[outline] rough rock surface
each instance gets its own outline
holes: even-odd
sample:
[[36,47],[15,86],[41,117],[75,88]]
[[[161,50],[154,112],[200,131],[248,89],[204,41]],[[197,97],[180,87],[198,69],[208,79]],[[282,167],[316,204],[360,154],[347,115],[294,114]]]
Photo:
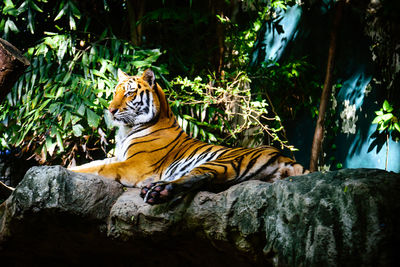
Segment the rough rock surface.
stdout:
[[35,167],[29,170],[22,181],[10,197],[0,207],[0,259],[2,263],[17,265],[43,265],[47,264],[68,265],[94,264],[120,266],[157,266],[269,266],[392,266],[400,260],[399,246],[400,208],[400,175],[379,170],[352,169],[294,177],[271,184],[259,181],[250,181],[239,184],[219,193],[214,193],[202,191],[175,202],[152,206],[145,204],[139,196],[139,189],[126,189],[116,182],[95,176],[72,173],[60,166],[48,167]]

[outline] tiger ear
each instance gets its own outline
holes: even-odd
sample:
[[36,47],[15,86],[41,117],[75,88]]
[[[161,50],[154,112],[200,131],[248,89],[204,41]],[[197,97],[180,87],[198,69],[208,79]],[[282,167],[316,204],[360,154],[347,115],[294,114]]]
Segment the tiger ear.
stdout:
[[125,80],[125,79],[129,78],[129,75],[124,72],[120,69],[118,69],[118,80],[121,81]]
[[155,76],[154,72],[150,69],[146,69],[143,73],[142,75],[142,79],[146,81],[150,86],[150,87],[154,87],[153,86],[155,82]]

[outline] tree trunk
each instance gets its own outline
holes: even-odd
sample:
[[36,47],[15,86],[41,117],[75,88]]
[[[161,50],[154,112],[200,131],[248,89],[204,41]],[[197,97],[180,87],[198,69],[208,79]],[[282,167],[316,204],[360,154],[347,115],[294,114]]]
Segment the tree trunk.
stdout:
[[217,17],[217,15],[223,18],[227,15],[225,11],[227,10],[225,0],[218,0],[214,1],[210,1],[211,13],[214,18],[213,18],[215,33],[214,37],[215,39],[215,51],[212,55],[212,61],[214,64],[215,71],[218,78],[222,78],[223,74],[224,59],[225,47],[225,26]]
[[8,42],[0,38],[0,102],[4,100],[4,99],[11,90],[13,86],[17,80],[22,74],[26,68],[30,65],[29,61],[24,57],[18,49]]
[[335,16],[333,20],[332,30],[330,36],[330,41],[327,64],[325,80],[321,97],[318,118],[316,126],[312,145],[310,163],[310,171],[312,172],[317,171],[318,167],[318,159],[321,153],[324,134],[324,127],[325,115],[331,93],[333,77],[334,63],[337,40],[337,34],[345,3],[345,0],[341,0],[337,2],[337,3]]
[[142,37],[142,25],[141,23],[137,24],[137,23],[143,16],[145,11],[145,7],[146,1],[128,0],[127,3],[128,14],[129,18],[130,36],[131,41],[135,46],[139,46],[141,45]]

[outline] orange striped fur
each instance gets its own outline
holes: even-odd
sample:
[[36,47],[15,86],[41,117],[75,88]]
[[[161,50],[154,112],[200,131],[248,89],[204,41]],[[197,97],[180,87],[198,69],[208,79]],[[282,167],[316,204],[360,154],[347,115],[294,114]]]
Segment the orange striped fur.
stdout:
[[154,73],[150,70],[146,70],[141,77],[137,76],[129,76],[119,70],[119,82],[115,89],[114,98],[110,104],[109,109],[115,123],[119,128],[116,138],[116,148],[115,157],[93,162],[79,166],[69,168],[73,171],[87,173],[92,173],[116,180],[125,185],[142,187],[142,197],[150,204],[162,203],[172,198],[203,187],[211,189],[233,184],[250,179],[257,179],[269,181],[305,173],[302,166],[291,159],[282,155],[280,151],[273,147],[265,146],[257,148],[230,148],[208,144],[192,138],[185,133],[178,124],[170,108],[164,93],[160,86],[156,83]]

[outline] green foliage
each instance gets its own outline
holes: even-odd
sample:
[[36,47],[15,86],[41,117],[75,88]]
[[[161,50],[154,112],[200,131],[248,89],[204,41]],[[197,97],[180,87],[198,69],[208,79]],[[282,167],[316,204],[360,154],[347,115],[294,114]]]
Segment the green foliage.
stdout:
[[386,153],[385,170],[387,170],[388,163],[389,159],[389,136],[391,135],[394,140],[399,141],[400,127],[398,116],[395,116],[393,107],[386,99],[382,106],[382,107],[379,111],[375,111],[376,116],[372,122],[372,124],[377,124],[377,131],[381,135],[386,136]]
[[280,63],[271,61],[262,63],[261,66],[251,69],[253,83],[254,93],[259,93],[270,99],[274,103],[275,113],[279,114],[284,121],[295,119],[299,113],[303,114],[306,112],[313,118],[318,115],[319,93],[322,89],[322,84],[318,81],[318,77],[315,76],[315,67],[308,63],[307,56],[299,59],[293,59]]
[[288,145],[286,140],[282,139],[279,134],[283,131],[283,127],[278,116],[268,110],[268,102],[259,95],[252,95],[250,88],[251,80],[245,72],[239,72],[231,75],[227,75],[224,80],[215,85],[215,80],[210,75],[207,81],[203,82],[202,78],[198,77],[193,80],[186,78],[177,77],[171,82],[172,88],[169,92],[169,97],[172,108],[184,130],[189,133],[195,138],[199,138],[205,141],[231,146],[263,144],[266,133],[270,138],[270,144],[276,144],[283,148],[295,150],[293,146]]
[[391,104],[386,100],[385,100],[383,104],[381,109],[379,111],[375,111],[376,116],[372,122],[372,124],[377,124],[378,126],[378,131],[387,131],[391,133],[391,132],[396,131],[400,134],[400,125],[398,117],[393,114],[394,110]]
[[[82,48],[71,35],[50,34],[37,45],[29,49],[26,55],[31,60],[31,65],[27,71],[17,83],[7,101],[0,107],[2,124],[0,129],[1,147],[16,146],[32,154],[41,162],[48,160],[62,159],[63,163],[74,160],[76,156],[83,152],[89,157],[100,148],[104,151],[109,150],[108,142],[111,132],[111,124],[102,118],[112,96],[113,89],[116,84],[116,77],[117,69],[121,68],[130,73],[135,73],[139,70],[150,67],[161,54],[159,50],[137,50],[127,42],[119,40],[114,37],[106,37],[108,32],[104,32],[103,38]],[[154,70],[160,74],[164,73],[163,69],[152,66]]]
[[229,17],[225,16],[216,15],[219,21],[224,24],[227,30],[225,44],[228,50],[227,59],[231,67],[236,68],[246,69],[251,61],[251,57],[257,37],[258,33],[265,21],[274,16],[274,12],[278,9],[286,9],[288,5],[292,4],[296,1],[290,1],[275,0],[267,1],[250,0],[246,1],[243,1],[243,5],[247,6],[247,12],[249,15],[246,19],[245,23],[241,20],[237,19],[233,22]]
[[41,2],[48,2],[45,0],[31,0],[21,1],[3,0],[3,8],[1,14],[3,15],[0,22],[0,29],[3,33],[3,38],[7,38],[11,32],[19,34],[20,30],[16,25],[23,23],[32,34],[35,32],[35,19],[37,12],[43,12],[43,10],[37,5]]

